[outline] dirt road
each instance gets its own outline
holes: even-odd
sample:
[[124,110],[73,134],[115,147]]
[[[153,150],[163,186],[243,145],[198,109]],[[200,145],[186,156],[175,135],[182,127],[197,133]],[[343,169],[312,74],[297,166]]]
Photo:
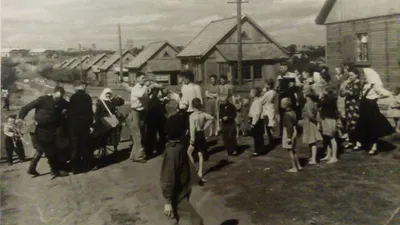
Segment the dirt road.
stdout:
[[[289,165],[287,153],[279,148],[262,157],[255,159],[249,157],[249,139],[245,138],[238,141],[245,151],[228,165],[218,164],[224,153],[220,140],[211,140],[210,158],[205,165],[207,172],[206,177],[209,182],[203,187],[196,187],[193,192],[192,201],[205,220],[205,225],[304,225],[308,224],[321,225],[400,225],[400,190],[399,161],[392,158],[393,152],[399,150],[389,150],[371,158],[364,152],[345,152],[337,164],[322,164],[315,166],[306,166],[303,172],[293,174],[284,172]],[[150,160],[146,165],[134,164],[127,160],[129,143],[123,143],[117,155],[110,159],[110,165],[97,171],[53,180],[47,175],[32,179],[25,173],[28,163],[18,164],[11,167],[1,164],[1,224],[8,225],[20,224],[37,225],[45,224],[58,225],[166,225],[169,221],[162,215],[163,205],[159,184],[159,176],[161,157]],[[309,153],[307,146],[299,145],[299,152],[303,162]],[[40,163],[38,169],[40,173],[46,173],[50,170],[44,158]],[[394,136],[393,142],[398,144],[400,139]],[[32,149],[27,147],[28,155],[32,155]],[[386,150],[391,148],[382,145]],[[25,95],[33,95],[29,91]]]
[[[133,163],[126,159],[128,154],[127,148],[129,143],[120,145],[121,150],[113,160],[115,164],[94,172],[50,180],[49,169],[45,157],[40,161],[38,171],[44,175],[33,179],[26,174],[28,163],[19,163],[9,167],[3,163],[0,167],[1,177],[1,225],[27,224],[34,225],[46,224],[59,225],[123,225],[127,224],[148,225],[162,225],[170,222],[163,214],[163,200],[161,195],[159,183],[159,176],[161,161],[161,157],[156,158],[143,165]],[[192,199],[201,214],[205,216],[206,224],[219,224],[231,219],[237,219],[242,224],[251,224],[250,220],[245,213],[241,213],[235,210],[226,208],[224,200],[215,195],[212,191],[199,188],[195,188]],[[26,91],[23,98],[25,103],[33,100],[35,91],[24,85]],[[25,146],[28,157],[34,154],[31,146]],[[30,114],[26,120],[32,119]]]

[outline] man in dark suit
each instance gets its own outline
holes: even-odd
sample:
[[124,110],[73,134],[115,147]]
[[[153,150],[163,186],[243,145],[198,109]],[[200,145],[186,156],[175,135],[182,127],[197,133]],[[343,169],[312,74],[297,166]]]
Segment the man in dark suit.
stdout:
[[61,169],[62,162],[60,162],[59,157],[60,151],[57,144],[58,138],[57,134],[62,125],[62,121],[64,116],[64,112],[68,109],[68,102],[63,97],[66,91],[61,87],[57,86],[54,89],[52,94],[42,96],[33,101],[22,108],[19,113],[19,118],[23,120],[31,110],[35,109],[35,114],[34,118],[35,122],[35,127],[29,132],[33,134],[32,141],[37,152],[34,155],[28,170],[28,174],[36,176],[40,174],[36,171],[36,167],[43,153],[45,153],[49,163],[53,177],[62,176],[66,176],[69,174]]
[[91,169],[92,163],[93,154],[92,149],[90,146],[89,138],[92,131],[92,126],[94,119],[94,115],[92,105],[92,99],[89,94],[86,93],[86,88],[87,84],[83,81],[76,81],[75,86],[76,91],[70,98],[70,103],[68,113],[68,123],[70,138],[71,139],[72,153],[71,159],[72,171],[75,174],[79,173],[82,169],[86,171]]

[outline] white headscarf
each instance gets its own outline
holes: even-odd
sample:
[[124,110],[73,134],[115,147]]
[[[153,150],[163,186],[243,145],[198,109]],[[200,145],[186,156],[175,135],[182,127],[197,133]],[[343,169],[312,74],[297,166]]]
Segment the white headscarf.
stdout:
[[380,76],[376,71],[371,68],[364,68],[363,70],[365,75],[366,81],[371,84],[374,84],[379,86],[383,86],[383,84],[381,80]]
[[109,88],[105,88],[100,95],[99,98],[104,101],[105,100],[110,100],[110,99],[106,97],[107,92],[108,93],[111,93],[112,95],[112,90]]

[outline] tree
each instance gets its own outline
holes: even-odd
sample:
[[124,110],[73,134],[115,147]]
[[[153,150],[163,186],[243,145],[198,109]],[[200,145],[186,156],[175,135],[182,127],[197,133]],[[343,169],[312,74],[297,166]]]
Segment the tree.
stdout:
[[297,45],[293,44],[292,44],[287,47],[286,48],[290,56],[292,56],[297,53]]
[[11,59],[7,58],[2,58],[1,61],[1,80],[2,86],[4,86],[6,88],[13,84],[17,79],[16,72],[14,68],[19,63],[14,63]]

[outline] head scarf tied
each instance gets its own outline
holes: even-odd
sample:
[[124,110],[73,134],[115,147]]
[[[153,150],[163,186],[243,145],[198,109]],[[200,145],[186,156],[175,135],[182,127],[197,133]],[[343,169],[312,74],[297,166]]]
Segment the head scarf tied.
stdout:
[[99,97],[100,99],[104,101],[105,100],[109,100],[111,99],[106,96],[108,93],[112,94],[112,90],[109,88],[105,88],[102,92],[100,96]]

